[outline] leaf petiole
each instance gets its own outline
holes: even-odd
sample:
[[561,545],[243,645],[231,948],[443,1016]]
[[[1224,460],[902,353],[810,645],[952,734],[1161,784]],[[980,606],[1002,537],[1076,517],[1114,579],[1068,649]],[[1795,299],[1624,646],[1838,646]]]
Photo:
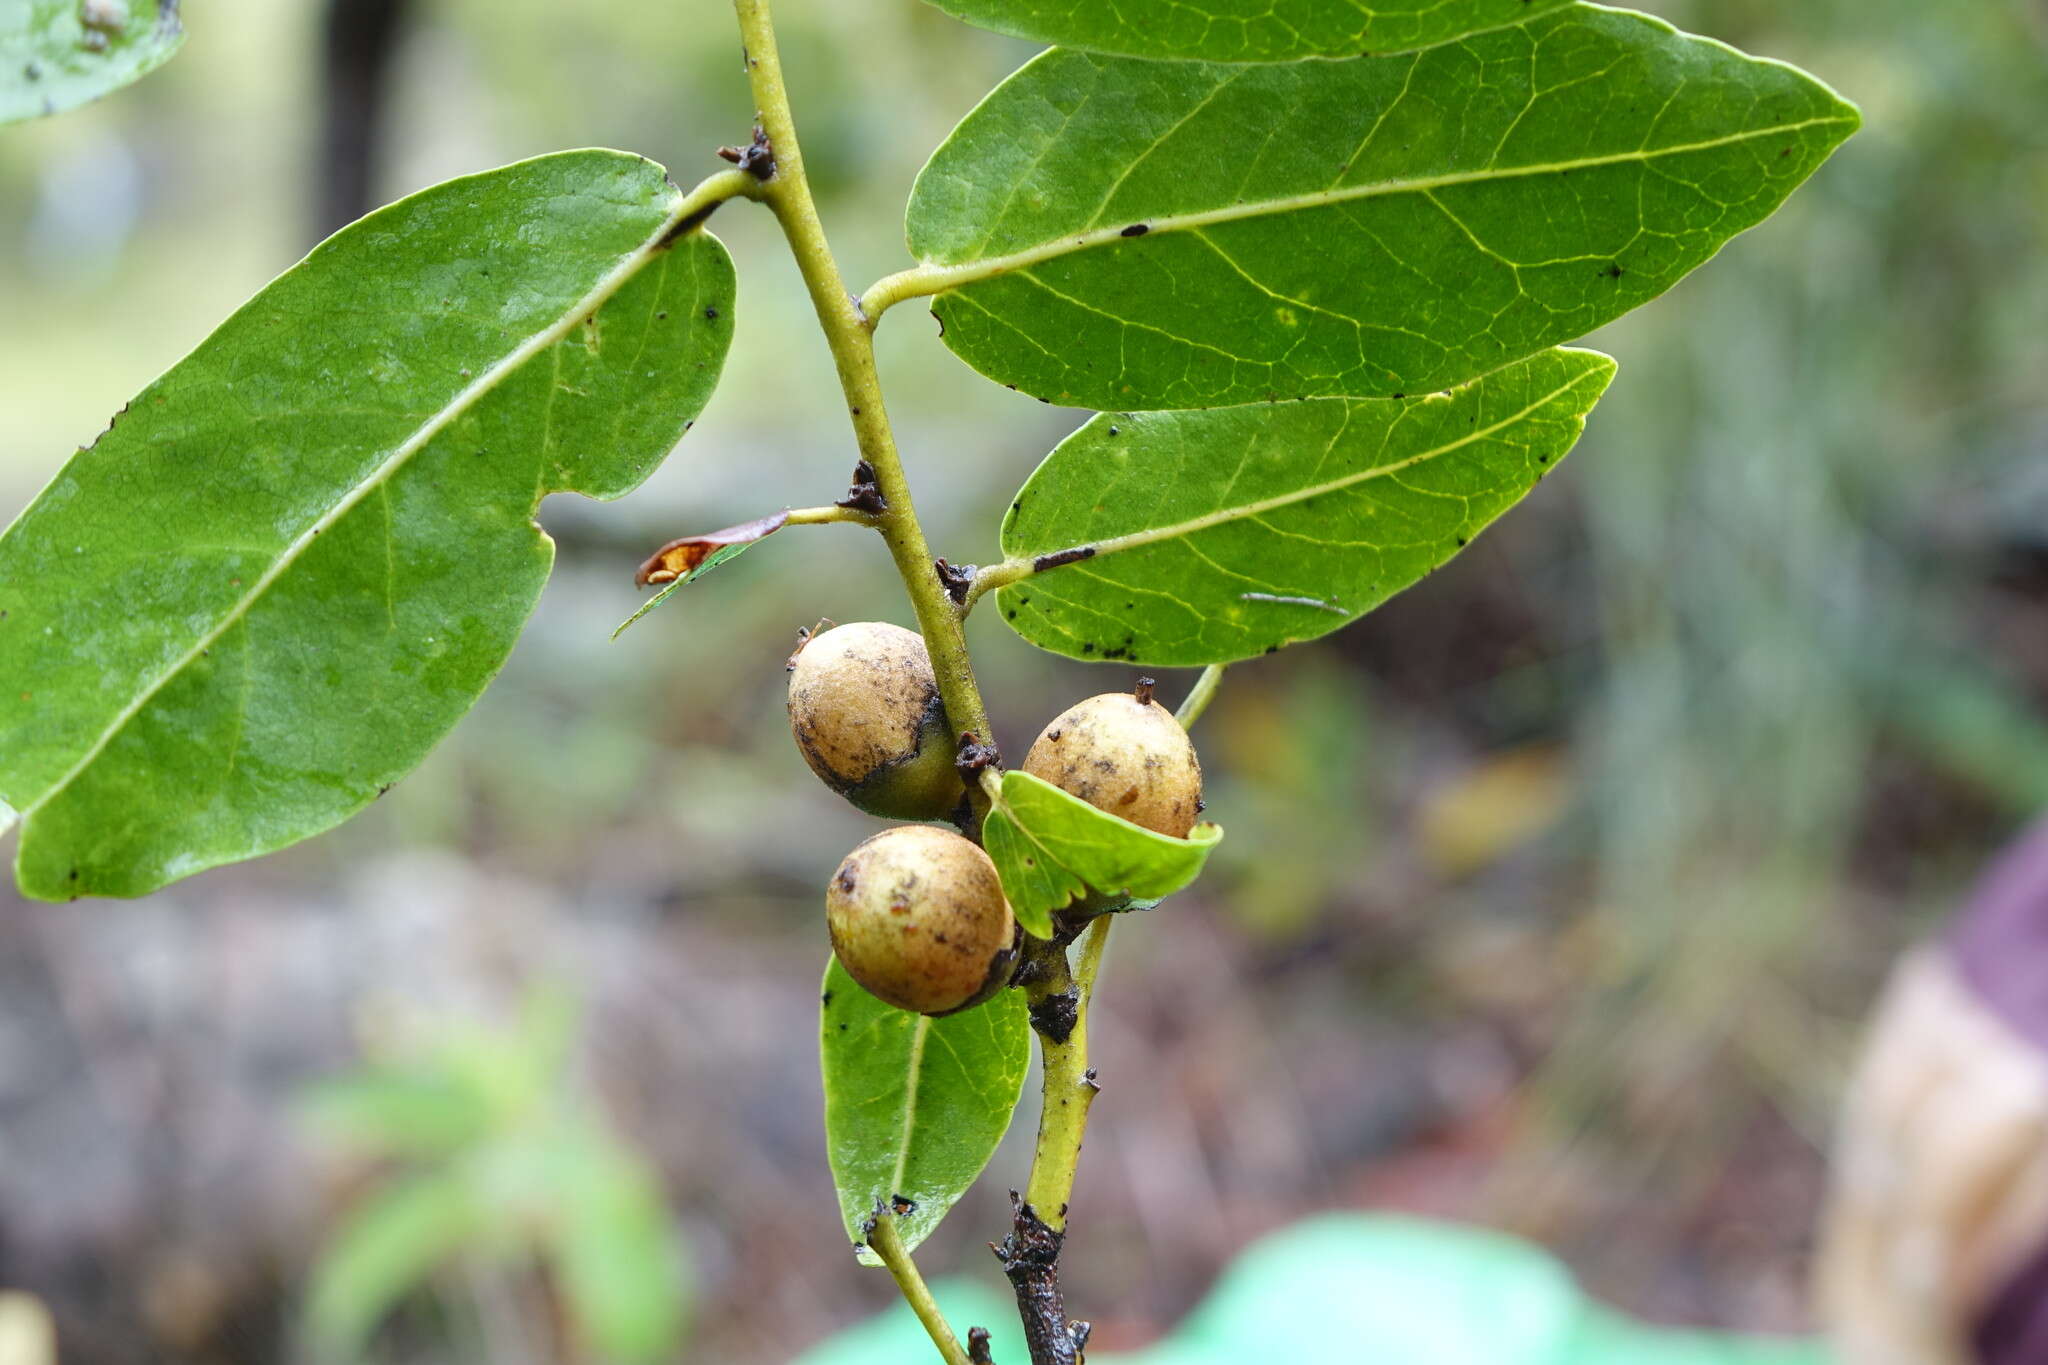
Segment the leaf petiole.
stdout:
[[944,1317],[897,1231],[894,1214],[884,1209],[878,1209],[867,1232],[867,1243],[894,1278],[905,1300],[914,1312],[948,1365],[970,1365],[970,1359]]

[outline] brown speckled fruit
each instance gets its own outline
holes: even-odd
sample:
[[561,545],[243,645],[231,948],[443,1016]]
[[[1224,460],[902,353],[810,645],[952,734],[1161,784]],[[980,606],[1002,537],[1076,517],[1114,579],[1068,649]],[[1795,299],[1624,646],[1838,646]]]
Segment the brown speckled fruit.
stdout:
[[948,829],[914,825],[893,828],[871,837],[848,854],[828,885],[826,904],[831,943],[842,965],[865,989],[892,1006],[925,1014],[946,1014],[983,1002],[1007,984],[1016,958],[1015,923],[991,859],[978,846]]
[[960,802],[964,789],[954,765],[954,746],[924,640],[915,632],[888,623],[862,622],[834,627],[808,640],[790,662],[788,705],[793,734],[807,763],[819,777],[863,811],[888,818],[925,821],[947,817]]
[[1130,693],[1111,693],[1089,698],[1068,709],[1045,728],[1025,758],[1022,770],[1057,786],[1091,805],[1159,833],[1183,839],[1194,825],[1201,808],[1201,773],[1195,750],[1185,730],[1162,705]]

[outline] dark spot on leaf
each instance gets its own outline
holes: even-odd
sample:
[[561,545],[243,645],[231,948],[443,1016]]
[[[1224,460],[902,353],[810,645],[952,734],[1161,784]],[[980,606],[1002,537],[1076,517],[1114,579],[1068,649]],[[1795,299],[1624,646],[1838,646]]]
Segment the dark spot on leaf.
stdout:
[[821,1006],[828,1006],[832,1003],[833,996],[832,992],[828,990],[822,993],[821,1000]]
[[704,310],[704,317],[708,320],[717,320],[720,316],[715,306],[707,306]]
[[1125,238],[1135,238],[1145,235],[1149,230],[1149,225],[1142,223],[1134,223],[1122,229],[1120,235]]

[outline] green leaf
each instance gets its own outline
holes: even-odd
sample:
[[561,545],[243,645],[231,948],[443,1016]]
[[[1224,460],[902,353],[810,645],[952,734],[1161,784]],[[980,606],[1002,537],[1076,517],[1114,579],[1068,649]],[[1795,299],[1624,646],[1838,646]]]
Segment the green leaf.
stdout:
[[307,1309],[309,1334],[323,1350],[339,1358],[353,1357],[384,1316],[462,1248],[484,1219],[467,1185],[456,1176],[433,1174],[406,1178],[388,1185],[357,1208],[324,1249],[311,1274]]
[[1405,52],[1447,42],[1464,35],[1524,22],[1571,0],[1377,0],[1369,5],[1358,0],[1122,0],[1108,5],[1099,0],[931,0],[937,7],[973,24],[1026,39],[1137,57],[1224,62],[1273,62]]
[[1001,546],[1011,560],[1072,559],[997,590],[999,613],[1022,637],[1047,650],[1086,660],[1112,658],[1146,666],[1190,666],[1239,660],[1325,634],[1356,619],[1445,562],[1524,494],[1571,449],[1616,366],[1600,353],[1557,348],[1445,393],[1410,399],[1321,399],[1200,411],[1098,415],[1059,445],[1024,485],[1004,523]]
[[0,124],[56,113],[90,101],[137,80],[167,60],[184,41],[176,0],[10,0],[0,7]]
[[304,1103],[305,1118],[327,1136],[366,1148],[376,1155],[430,1156],[451,1153],[479,1139],[490,1130],[495,1115],[484,1097],[451,1082],[447,1076],[424,1070],[373,1072],[321,1082],[310,1091]]
[[586,1134],[581,1140],[564,1145],[561,1167],[563,1207],[549,1248],[562,1291],[580,1333],[604,1361],[651,1362],[672,1357],[684,1328],[683,1270],[660,1191],[650,1172],[606,1140]]
[[1664,291],[1736,234],[1762,220],[1858,126],[1857,111],[1811,77],[1629,13],[1576,4],[1521,24],[1406,56],[1260,66],[1152,62],[1055,48],[1015,73],[959,125],[918,177],[908,213],[909,246],[924,265],[870,290],[869,311],[933,287],[946,345],[989,377],[1051,402],[1109,410],[1204,407],[1308,396],[1387,396],[1444,389],[1589,331]]
[[279,848],[343,821],[409,770],[464,713],[504,661],[547,576],[553,544],[533,520],[541,497],[565,489],[609,499],[631,490],[658,464],[709,398],[732,326],[733,271],[722,245],[700,231],[680,231],[695,207],[647,160],[594,149],[549,156],[437,186],[371,215],[319,246],[138,397],[94,445],[75,456],[0,541],[0,798],[26,817],[16,865],[21,889],[38,898],[139,894],[206,867]]
[[984,822],[984,842],[1020,924],[1037,938],[1051,937],[1051,914],[1093,891],[1108,896],[1157,901],[1195,880],[1224,831],[1212,822],[1197,825],[1186,840],[1160,834],[1103,811],[1030,774],[1012,770],[1002,775],[1000,792]]
[[1029,1066],[1030,1028],[1022,994],[1006,989],[981,1006],[935,1019],[890,1007],[859,986],[834,957],[825,973],[821,1012],[821,1053],[828,1152],[846,1228],[866,1264],[880,1263],[863,1245],[864,1225],[876,1209],[900,1198],[913,1205],[896,1219],[906,1249],[919,1245],[983,1170],[1010,1123]]

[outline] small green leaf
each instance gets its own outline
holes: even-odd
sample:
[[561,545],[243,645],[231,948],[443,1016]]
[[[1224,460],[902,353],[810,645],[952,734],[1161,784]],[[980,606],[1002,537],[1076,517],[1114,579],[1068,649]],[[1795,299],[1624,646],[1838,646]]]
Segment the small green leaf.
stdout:
[[1223,830],[1211,822],[1197,825],[1186,840],[1156,833],[1101,810],[1026,772],[1004,772],[998,796],[984,823],[984,841],[1018,921],[1034,936],[1047,939],[1052,933],[1051,914],[1090,892],[1155,901],[1183,888],[1197,878],[1211,850],[1222,838]]
[[940,9],[985,28],[1036,41],[1137,57],[1241,63],[1275,62],[1405,52],[1447,42],[1464,35],[1523,22],[1566,4],[1571,0],[1378,0],[1370,4],[1351,0],[1119,0],[931,0]]
[[59,112],[103,96],[140,78],[167,60],[184,41],[176,0],[9,0],[0,7],[0,124]]
[[347,227],[268,287],[131,404],[99,441],[77,454],[0,541],[0,796],[24,817],[16,877],[29,896],[137,895],[209,866],[274,850],[341,822],[406,773],[467,710],[506,658],[549,572],[553,544],[533,520],[540,499],[554,490],[617,498],[657,466],[710,396],[732,328],[733,269],[722,245],[700,231],[679,232],[692,208],[656,165],[623,153],[591,150],[545,157],[430,188]]
[[1050,402],[1108,410],[1207,407],[1310,396],[1386,396],[1439,391],[1580,335],[1655,297],[1775,209],[1858,125],[1857,111],[1813,78],[1638,15],[1574,4],[1520,24],[1404,56],[1254,66],[1159,62],[1054,48],[1012,75],[956,128],[919,176],[908,211],[908,241],[921,269],[876,286],[870,304],[934,287],[945,344],[984,375]]
[[[828,1150],[846,1229],[856,1245],[864,1241],[863,1227],[875,1210],[901,1198],[912,1206],[898,1212],[897,1227],[906,1249],[918,1245],[980,1174],[1009,1125],[1029,1066],[1031,1030],[1021,993],[1006,989],[983,1005],[935,1019],[886,1006],[856,983],[834,957],[825,973],[821,1013],[821,1055]],[[863,1263],[880,1263],[861,1245]]]
[[1011,560],[1086,555],[1005,586],[996,593],[1001,616],[1021,636],[1047,650],[1081,659],[1115,659],[1145,666],[1190,666],[1235,661],[1326,634],[1356,619],[1442,564],[1524,495],[1571,449],[1616,366],[1597,352],[1557,348],[1445,393],[1410,399],[1321,399],[1200,411],[1098,415],[1057,447],[1025,484],[1003,526],[1001,546]]
[[467,1184],[458,1176],[438,1173],[404,1178],[385,1187],[357,1208],[328,1244],[312,1272],[308,1296],[308,1329],[319,1348],[338,1358],[353,1358],[385,1315],[460,1250],[485,1220]]
[[666,1207],[652,1174],[609,1141],[594,1134],[580,1134],[581,1140],[565,1144],[562,1152],[560,1208],[550,1250],[562,1292],[579,1331],[601,1359],[632,1365],[670,1358],[682,1335],[685,1318],[683,1265],[671,1233]]

